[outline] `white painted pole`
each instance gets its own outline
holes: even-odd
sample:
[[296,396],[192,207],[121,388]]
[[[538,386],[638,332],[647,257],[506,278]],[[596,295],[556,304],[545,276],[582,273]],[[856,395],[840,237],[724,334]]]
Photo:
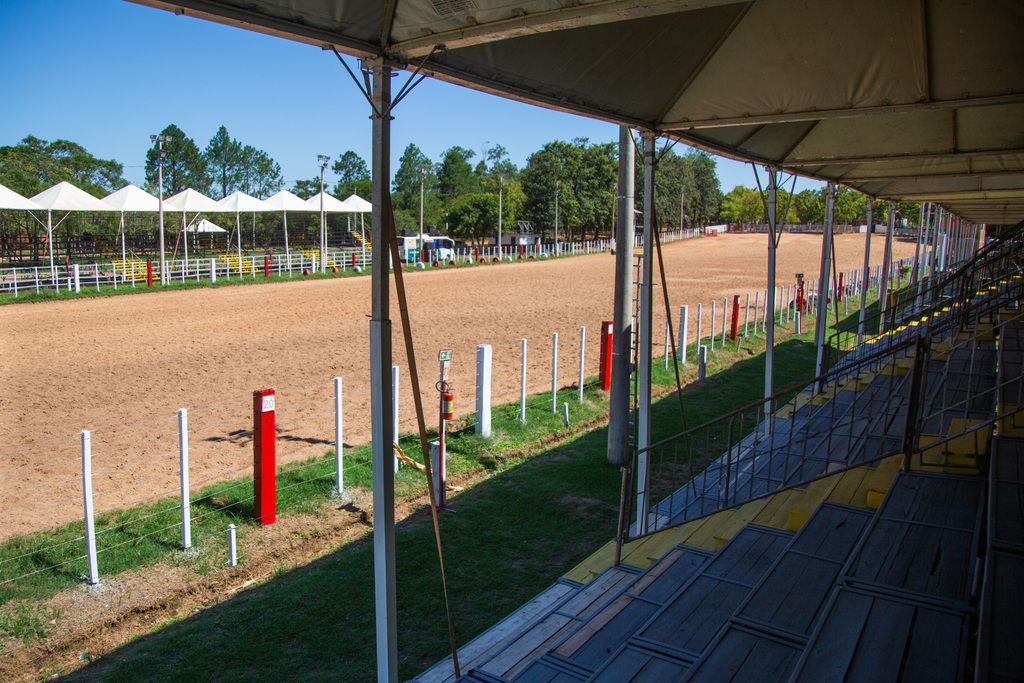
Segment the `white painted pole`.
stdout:
[[492,347],[488,345],[477,345],[476,408],[476,418],[475,433],[486,438],[491,437],[491,375]]
[[190,506],[189,462],[188,453],[188,428],[187,411],[184,407],[178,410],[179,448],[180,482],[181,515],[182,519],[183,549],[191,549]]
[[553,333],[552,340],[552,371],[551,392],[552,412],[557,414],[557,369],[558,333]]
[[89,577],[89,582],[95,586],[99,581],[95,532],[93,502],[91,456],[91,433],[84,429],[81,433],[81,447],[83,482],[84,517]]
[[18,295],[17,276],[16,269],[12,267],[12,277],[13,289],[14,297],[17,299]]
[[721,345],[724,349],[726,345],[727,326],[728,303],[728,299],[724,297],[723,302],[723,319],[722,330]]
[[569,425],[569,406],[568,402],[563,402],[563,412],[564,426],[567,428]]
[[[399,376],[399,366],[392,366],[392,439],[394,443],[398,443],[399,439],[399,394],[398,390]],[[394,472],[398,473],[399,465],[397,453],[393,455],[394,463]]]
[[679,339],[678,344],[678,357],[681,364],[686,365],[688,321],[688,306],[683,304],[680,308]]
[[520,402],[520,422],[526,424],[526,385],[527,363],[527,339],[523,338],[521,341],[521,379]]
[[210,283],[216,283],[217,276],[216,273],[216,259],[211,257],[210,262]]
[[711,322],[711,326],[710,345],[709,351],[713,352],[714,348],[716,333],[715,323],[716,319],[716,300],[712,300]]
[[[585,341],[586,333],[586,327],[581,325],[580,336],[579,366],[578,389],[578,401],[583,402],[584,380]],[[666,341],[668,337],[667,328],[666,329]]]
[[760,290],[755,292],[754,311],[754,335],[756,336],[758,333],[758,322],[759,298]]
[[663,363],[666,370],[669,368],[669,359],[671,354],[670,347],[670,324],[667,318],[665,322],[664,341],[664,354]]
[[[744,318],[744,337],[749,336],[749,314],[750,302],[749,291],[746,295],[745,307]],[[756,310],[755,313],[756,316]]]
[[698,379],[702,380],[706,378],[706,368],[708,352],[708,347],[705,345],[699,345],[698,368]]
[[699,348],[700,344],[701,346],[702,340],[701,330],[702,324],[702,303],[698,303],[697,314],[697,331],[696,342]]
[[233,567],[237,565],[236,534],[236,526],[233,524],[228,524],[228,531],[229,561],[229,565]]
[[81,290],[79,265],[74,263],[72,267],[73,279],[73,287],[75,293],[80,293]]
[[343,392],[343,383],[341,377],[334,378],[335,420],[335,488],[339,496],[343,491]]

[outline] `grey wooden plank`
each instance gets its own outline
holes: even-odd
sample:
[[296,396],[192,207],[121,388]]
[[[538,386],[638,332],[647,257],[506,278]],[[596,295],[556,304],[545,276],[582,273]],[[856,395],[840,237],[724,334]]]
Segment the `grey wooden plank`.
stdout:
[[702,575],[689,584],[686,590],[667,604],[638,634],[643,639],[665,645],[690,654],[695,658],[699,655],[750,591],[748,587]]
[[802,637],[807,638],[820,615],[842,569],[841,563],[791,553],[787,553],[751,594],[750,598],[737,612],[738,618]]
[[688,683],[712,683],[720,681],[762,683],[787,681],[801,652],[801,647],[730,624],[723,631],[701,659],[697,661],[689,672]]
[[573,641],[574,633],[554,650],[555,653],[568,658],[579,665],[594,671],[604,663],[620,644],[624,642],[644,623],[652,616],[659,607],[654,604],[622,595],[610,608],[616,611],[607,615],[603,612],[595,617],[596,620],[607,616],[607,620],[585,638],[579,641]]
[[590,683],[628,683],[644,681],[654,682],[661,681],[676,681],[682,679],[691,664],[683,661],[630,644],[617,651],[606,665],[590,679]]
[[704,571],[706,575],[724,578],[751,586],[755,584],[788,544],[794,534],[764,527],[747,525],[738,532],[718,553],[708,564]]
[[868,525],[872,515],[867,510],[825,502],[821,504],[815,512],[807,521],[792,542],[791,549],[800,552],[811,554],[827,559],[845,561]]
[[1024,648],[1019,647],[1019,634],[1024,632],[1024,556],[1015,553],[992,549],[988,555],[978,647],[979,655],[979,671],[987,674],[994,680],[997,676],[1024,681]]
[[904,473],[895,480],[879,510],[879,515],[884,518],[914,521],[973,531],[976,525],[985,488],[983,478],[921,473]]
[[522,671],[513,679],[513,683],[576,683],[586,680],[587,676],[575,674],[541,659],[535,661]]

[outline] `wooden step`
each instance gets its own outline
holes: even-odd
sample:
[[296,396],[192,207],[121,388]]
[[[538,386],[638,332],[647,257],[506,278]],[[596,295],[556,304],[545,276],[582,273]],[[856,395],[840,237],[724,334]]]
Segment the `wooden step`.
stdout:
[[866,502],[869,508],[876,509],[880,506],[888,489],[903,463],[903,455],[895,455],[881,461],[876,469],[866,480],[867,486]]

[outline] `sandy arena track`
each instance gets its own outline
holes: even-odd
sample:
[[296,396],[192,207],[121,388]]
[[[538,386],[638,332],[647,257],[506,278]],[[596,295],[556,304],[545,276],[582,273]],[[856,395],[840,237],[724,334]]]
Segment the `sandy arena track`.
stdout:
[[[80,429],[92,430],[97,512],[176,491],[178,484],[177,408],[188,407],[191,482],[194,489],[207,480],[244,474],[251,466],[251,398],[254,388],[276,388],[280,462],[321,454],[333,444],[333,376],[344,377],[345,444],[363,443],[369,436],[368,340],[369,278],[361,277],[0,306],[0,380],[0,538],[23,533],[81,517]],[[453,383],[459,409],[472,410],[475,345],[493,344],[495,403],[518,397],[520,338],[529,339],[529,389],[538,392],[550,387],[552,333],[559,332],[559,384],[576,382],[580,325],[587,327],[586,373],[596,374],[600,321],[611,318],[614,257],[606,253],[548,262],[529,262],[444,271],[407,271],[412,321],[426,405],[434,411],[437,350],[454,348]],[[666,269],[674,318],[680,304],[690,304],[690,339],[696,332],[695,305],[717,299],[720,327],[722,298],[761,290],[766,277],[766,235],[726,235],[665,245]],[[795,272],[817,276],[821,236],[785,234],[778,253],[779,284],[790,283]],[[401,366],[402,431],[413,428],[412,404],[397,305],[393,296],[394,363]],[[862,266],[864,235],[837,236],[838,269],[851,270]],[[665,323],[658,290],[655,340],[660,346]],[[913,255],[914,243],[896,241],[893,258]],[[872,264],[880,263],[884,238],[876,235],[872,243]],[[710,312],[705,310],[704,335],[708,334]]]

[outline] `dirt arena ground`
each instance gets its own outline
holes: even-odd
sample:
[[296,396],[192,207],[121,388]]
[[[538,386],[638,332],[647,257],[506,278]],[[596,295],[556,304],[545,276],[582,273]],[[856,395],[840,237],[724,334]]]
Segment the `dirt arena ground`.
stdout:
[[[81,516],[80,430],[91,429],[97,512],[175,492],[178,485],[177,408],[188,408],[191,486],[226,476],[240,476],[251,468],[251,391],[266,387],[277,389],[278,462],[321,454],[333,444],[333,377],[344,377],[345,444],[363,443],[369,436],[368,340],[369,278],[361,277],[0,306],[0,538],[25,533]],[[518,397],[521,338],[529,339],[529,390],[538,392],[550,387],[552,333],[559,333],[559,379],[562,386],[574,383],[578,370],[580,326],[587,326],[586,374],[596,374],[600,322],[611,318],[614,256],[600,254],[548,262],[528,262],[444,271],[407,271],[412,323],[426,406],[435,406],[436,354],[441,347],[454,349],[453,380],[457,406],[464,412],[472,410],[476,344],[494,346],[494,403]],[[696,332],[696,304],[717,300],[720,333],[722,298],[763,290],[766,274],[766,235],[726,235],[665,245],[666,271],[674,319],[681,304],[690,304],[690,339]],[[785,234],[778,252],[778,284],[791,283],[796,272],[817,276],[821,236]],[[402,430],[411,430],[414,423],[397,305],[393,295],[394,363],[400,366]],[[835,239],[839,270],[862,267],[864,235],[842,235]],[[655,343],[663,343],[664,318],[660,291],[656,291]],[[913,242],[895,242],[894,258],[913,256]],[[885,238],[874,236],[871,263],[880,263]],[[710,332],[710,311],[705,309],[703,333]]]

